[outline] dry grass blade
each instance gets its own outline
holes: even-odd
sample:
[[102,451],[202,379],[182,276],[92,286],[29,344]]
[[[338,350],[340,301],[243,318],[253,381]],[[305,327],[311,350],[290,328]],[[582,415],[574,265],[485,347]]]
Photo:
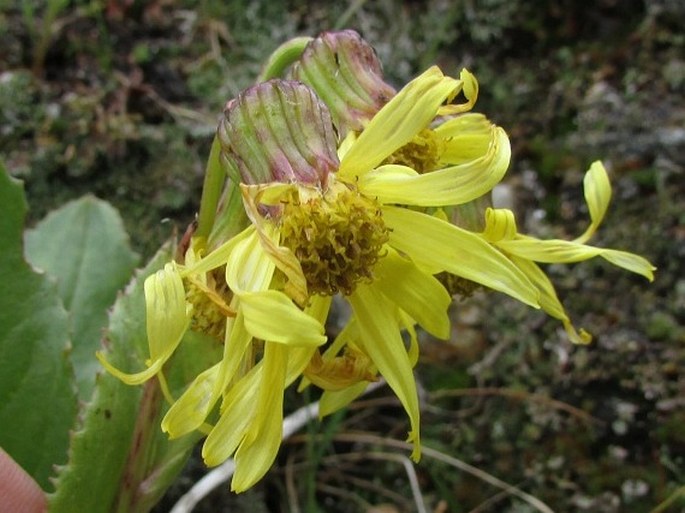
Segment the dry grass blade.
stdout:
[[364,510],[369,510],[373,508],[373,505],[357,495],[347,490],[329,485],[321,482],[317,482],[317,487],[320,491],[325,492],[331,495],[355,502]]
[[288,499],[289,511],[292,513],[300,513],[301,511],[298,499],[295,481],[294,456],[291,452],[288,456],[285,467],[285,479],[286,491]]
[[502,490],[493,496],[484,501],[480,504],[474,508],[467,513],[482,513],[486,511],[490,510],[491,506],[495,505],[495,504],[511,495],[507,490]]
[[[440,461],[470,474],[482,480],[515,496],[529,504],[539,511],[545,513],[555,513],[552,509],[540,500],[533,496],[524,492],[518,488],[507,483],[486,472],[481,470],[458,459],[426,446],[422,444],[422,454],[427,457]],[[363,443],[382,445],[411,450],[412,446],[411,444],[397,440],[384,438],[380,436],[362,433],[356,434],[345,433],[334,436],[333,439],[339,441]]]
[[674,504],[677,499],[685,497],[685,486],[682,486],[679,488],[664,501],[656,507],[649,512],[652,513],[661,513],[667,510],[670,506]]
[[409,482],[417,512],[420,513],[427,513],[424,499],[420,487],[415,468],[410,459],[405,455],[393,453],[379,452],[367,453],[355,452],[351,453],[336,455],[333,457],[323,459],[327,462],[343,459],[360,460],[376,459],[386,461],[391,461],[399,463],[404,467]]
[[601,421],[584,411],[568,404],[540,394],[531,393],[520,390],[515,390],[504,388],[497,388],[488,387],[484,388],[468,388],[448,390],[441,390],[431,393],[431,399],[438,399],[448,397],[473,396],[498,396],[510,398],[518,400],[527,400],[539,403],[565,412],[589,423],[601,424]]

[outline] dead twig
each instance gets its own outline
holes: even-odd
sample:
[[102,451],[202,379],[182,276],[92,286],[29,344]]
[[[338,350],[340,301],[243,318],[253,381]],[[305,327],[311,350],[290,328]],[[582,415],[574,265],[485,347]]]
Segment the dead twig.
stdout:
[[485,388],[470,388],[446,390],[441,390],[431,393],[431,399],[438,399],[446,397],[475,396],[479,397],[488,396],[498,396],[525,401],[527,400],[548,406],[555,409],[563,411],[586,422],[601,425],[603,422],[584,411],[561,401],[556,400],[544,395],[532,393],[526,391],[501,388],[487,387]]

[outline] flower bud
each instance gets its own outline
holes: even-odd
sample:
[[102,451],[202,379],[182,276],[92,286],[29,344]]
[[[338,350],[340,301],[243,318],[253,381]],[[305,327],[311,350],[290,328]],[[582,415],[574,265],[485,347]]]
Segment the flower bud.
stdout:
[[299,60],[293,68],[292,77],[311,86],[330,109],[334,123],[341,138],[350,130],[361,131],[370,120],[397,92],[392,87],[383,81],[382,67],[373,49],[356,31],[345,30],[338,32],[324,32],[308,44]]
[[328,173],[338,170],[339,162],[336,152],[335,135],[328,109],[308,86],[295,81],[271,80],[247,89],[227,104],[218,129],[218,136],[222,150],[222,160],[229,169],[236,169],[240,176],[240,181],[247,184],[260,184],[274,182],[326,185]]

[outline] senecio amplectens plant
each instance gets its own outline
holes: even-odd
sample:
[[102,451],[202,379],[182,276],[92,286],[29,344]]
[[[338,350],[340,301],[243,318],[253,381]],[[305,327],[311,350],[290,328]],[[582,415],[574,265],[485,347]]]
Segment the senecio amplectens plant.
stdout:
[[[227,103],[212,150],[198,220],[171,261],[144,282],[149,358],[145,369],[117,369],[101,354],[97,355],[106,369],[127,384],[138,385],[157,378],[171,405],[160,426],[173,439],[198,430],[207,435],[201,452],[207,465],[216,466],[232,456],[236,465],[231,488],[239,493],[253,486],[270,469],[281,444],[284,389],[299,379],[299,388],[321,387],[320,415],[336,412],[361,394],[370,382],[384,378],[400,400],[409,418],[413,460],[421,458],[418,396],[412,369],[418,360],[417,325],[439,339],[450,337],[448,310],[453,297],[481,288],[502,292],[561,321],[573,343],[589,343],[589,333],[574,328],[540,263],[569,263],[598,257],[652,280],[654,267],[645,259],[631,253],[586,245],[607,211],[612,189],[602,163],[594,162],[585,176],[584,191],[590,215],[590,227],[575,240],[541,240],[518,233],[513,211],[488,207],[484,199],[504,176],[511,158],[507,132],[472,110],[478,96],[478,81],[465,69],[454,79],[435,65],[398,90],[384,81],[380,62],[372,48],[354,31],[341,31],[287,43],[274,54],[258,83]],[[223,344],[223,357],[195,377],[180,396],[172,397],[165,383],[166,366],[188,330],[204,332]],[[324,327],[336,295],[350,304],[352,315],[335,340],[326,339]],[[479,223],[463,223],[459,212],[470,205],[479,205]]]

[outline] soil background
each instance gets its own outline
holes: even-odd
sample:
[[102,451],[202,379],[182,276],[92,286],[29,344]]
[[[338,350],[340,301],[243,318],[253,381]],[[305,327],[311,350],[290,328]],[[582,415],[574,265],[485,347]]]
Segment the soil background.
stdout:
[[[25,180],[31,224],[69,200],[91,193],[114,204],[124,218],[134,249],[146,257],[193,219],[199,200],[205,160],[224,103],[254,81],[267,54],[288,38],[339,28],[355,28],[376,48],[390,82],[401,85],[434,62],[452,76],[465,66],[478,77],[481,93],[476,108],[508,131],[513,147],[512,165],[497,197],[516,211],[521,231],[542,237],[573,238],[582,232],[589,219],[582,195],[582,176],[592,161],[602,159],[611,175],[615,193],[608,215],[593,244],[641,253],[659,267],[653,284],[598,260],[575,265],[547,267],[571,318],[596,336],[590,347],[571,346],[556,321],[496,294],[477,294],[453,305],[454,334],[448,343],[424,338],[417,378],[422,388],[424,443],[528,492],[559,512],[685,512],[685,276],[682,269],[685,258],[685,3],[678,0],[600,0],[596,2],[499,0],[445,0],[321,2],[250,0],[0,0],[0,156],[15,177]],[[386,388],[345,413],[318,424],[284,445],[274,470],[252,491],[237,497],[221,487],[195,511],[334,511],[400,512],[417,510],[403,465],[392,458],[404,453],[364,439],[363,433],[403,439],[407,427],[403,413]],[[438,512],[530,512],[536,508],[464,471],[425,456],[415,471],[426,510]],[[196,457],[155,511],[164,512],[205,470]],[[311,398],[292,393],[287,404],[293,409]]]

